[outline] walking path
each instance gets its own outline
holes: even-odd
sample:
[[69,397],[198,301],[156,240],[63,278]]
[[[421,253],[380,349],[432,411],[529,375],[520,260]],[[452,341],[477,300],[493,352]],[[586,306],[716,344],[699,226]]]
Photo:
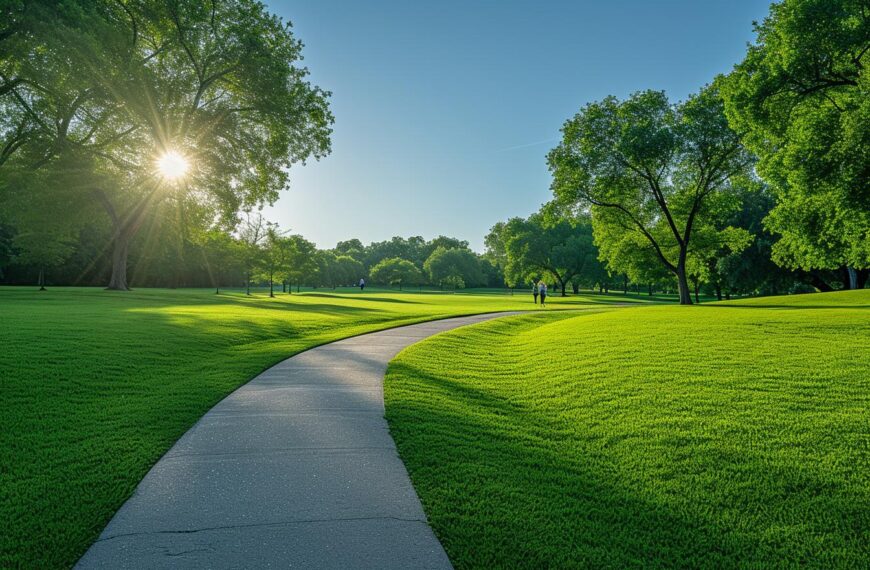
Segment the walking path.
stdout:
[[428,322],[350,338],[303,352],[265,371],[212,408],[153,467],[78,564],[77,568],[434,568],[451,568],[449,560],[428,524],[418,498],[398,454],[384,418],[383,379],[387,364],[404,347],[440,332],[514,313],[495,313]]

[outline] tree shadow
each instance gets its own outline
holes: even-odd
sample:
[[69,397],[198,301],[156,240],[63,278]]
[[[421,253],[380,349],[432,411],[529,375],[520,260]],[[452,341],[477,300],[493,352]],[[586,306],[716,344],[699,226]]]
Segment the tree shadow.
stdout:
[[[755,488],[772,482],[785,493],[781,500],[799,502],[801,509],[788,514],[826,517],[826,507],[836,506],[836,518],[852,529],[868,522],[867,514],[843,492],[825,505],[818,505],[813,498],[831,491],[831,483],[810,472],[771,464],[770,459],[748,452],[696,446],[677,434],[666,443],[672,453],[693,458],[698,488],[695,504],[668,497],[669,480],[648,479],[641,483],[628,471],[635,462],[610,448],[621,443],[619,437],[604,444],[591,430],[569,423],[565,417],[544,414],[509,399],[401,362],[393,361],[387,374],[417,378],[427,391],[426,398],[387,395],[387,417],[390,429],[435,531],[456,567],[732,567],[738,564],[762,567],[770,563],[795,564],[827,557],[831,540],[841,549],[839,561],[860,559],[860,537],[818,532],[824,523],[771,536],[778,525],[807,525],[803,520],[772,521],[757,516],[764,509]],[[724,475],[708,470],[714,463],[737,475],[740,484],[729,486]],[[696,463],[695,454],[709,455],[707,462]],[[716,508],[727,503],[727,515]]]
[[[395,303],[400,304],[423,304],[419,301],[414,301],[403,299],[387,298],[368,296],[361,294],[357,295],[343,294],[319,293],[313,293],[310,292],[302,294],[306,297],[313,297],[332,298],[346,300],[357,300],[369,302]],[[407,293],[402,291],[398,291],[395,293]]]
[[260,309],[290,313],[316,313],[334,316],[345,315],[360,316],[364,315],[391,314],[381,309],[332,303],[286,303],[279,300],[267,298],[261,299],[250,297],[222,297],[216,294],[214,299],[189,299],[181,300],[177,305],[168,305],[161,303],[156,306],[146,306],[140,305],[128,308],[126,310],[159,313],[169,312],[186,307],[222,306],[236,306],[240,308],[254,307]]
[[787,310],[813,310],[817,309],[846,310],[865,310],[870,309],[870,305],[848,304],[795,304],[791,305],[783,304],[740,304],[715,303],[711,304],[697,304],[696,307],[713,308],[742,309],[764,309]]

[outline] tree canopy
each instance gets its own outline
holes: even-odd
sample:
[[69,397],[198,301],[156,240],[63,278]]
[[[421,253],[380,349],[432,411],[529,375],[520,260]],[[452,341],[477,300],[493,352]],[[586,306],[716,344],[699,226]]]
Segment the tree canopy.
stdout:
[[370,277],[373,282],[392,285],[398,285],[400,289],[405,285],[415,285],[423,282],[423,275],[416,265],[410,261],[399,258],[389,258],[380,261],[370,269]]
[[[207,3],[142,0],[127,2],[87,2],[14,3],[6,10],[12,19],[1,42],[3,78],[1,113],[6,139],[1,188],[6,189],[36,169],[47,168],[69,155],[86,175],[68,181],[78,192],[77,204],[101,206],[113,226],[113,272],[109,288],[127,289],[126,267],[129,242],[146,220],[146,212],[157,203],[179,193],[210,208],[216,221],[232,224],[239,210],[274,201],[287,183],[290,165],[329,153],[332,117],[327,106],[328,94],[307,82],[307,69],[298,65],[302,47],[288,26],[257,2],[246,0]],[[154,163],[167,152],[177,153],[191,165],[182,183],[161,178]]]
[[514,218],[493,227],[485,241],[492,254],[503,261],[506,283],[513,288],[546,277],[556,280],[560,284],[562,295],[566,295],[566,286],[587,271],[592,272],[597,264],[597,251],[592,242],[592,229],[589,217],[585,215],[574,217],[551,217],[539,212],[526,219]]
[[800,269],[835,268],[846,265],[856,268],[870,268],[870,80],[866,71],[870,48],[870,10],[865,0],[788,0],[772,5],[769,16],[755,27],[757,39],[725,82],[722,89],[730,122],[741,133],[747,146],[759,157],[758,172],[769,183],[778,201],[766,221],[769,228],[781,236],[773,246],[773,258],[780,264]]
[[686,267],[694,230],[735,205],[731,195],[733,177],[746,174],[752,160],[735,133],[728,126],[717,82],[682,103],[672,105],[663,92],[647,91],[636,93],[624,101],[612,97],[587,105],[563,126],[563,141],[548,156],[555,195],[560,202],[582,209],[590,208],[595,228],[607,226],[607,234],[627,232],[648,243],[661,264],[678,278],[681,304],[691,304]]
[[432,283],[453,288],[463,288],[483,284],[484,276],[480,268],[479,262],[474,253],[467,249],[461,248],[448,248],[439,244],[425,262],[424,269],[429,276]]

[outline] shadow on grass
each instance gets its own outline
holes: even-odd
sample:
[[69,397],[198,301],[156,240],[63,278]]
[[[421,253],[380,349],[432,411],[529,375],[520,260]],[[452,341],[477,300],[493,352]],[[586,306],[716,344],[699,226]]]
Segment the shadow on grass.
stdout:
[[854,310],[865,310],[870,309],[870,305],[848,304],[832,304],[828,305],[820,304],[796,304],[792,305],[756,303],[750,304],[737,304],[718,303],[714,304],[697,304],[698,307],[711,308],[736,309],[764,309],[787,310],[813,310],[817,309]]
[[[364,294],[355,295],[343,294],[317,293],[302,293],[306,297],[311,297],[332,298],[346,300],[357,300],[369,302],[397,303],[402,304],[421,304],[421,301],[414,301],[403,299],[388,298],[368,296]],[[404,294],[409,292],[403,291],[393,291],[393,293]],[[382,292],[376,292],[379,294]]]
[[240,308],[254,308],[287,313],[311,313],[335,316],[352,316],[363,317],[390,313],[380,309],[329,303],[288,303],[268,298],[262,299],[242,297],[226,297],[211,299],[185,299],[176,305],[140,303],[136,306],[127,308],[127,310],[137,312],[165,313],[177,310],[182,310],[186,307],[229,306],[236,306]]
[[[593,442],[597,436],[557,415],[543,414],[508,399],[398,361],[391,364],[388,376],[415,378],[433,393],[426,398],[388,396],[386,416],[401,456],[424,503],[431,524],[456,567],[726,567],[827,560],[837,566],[850,558],[856,560],[861,548],[837,529],[825,537],[820,524],[802,530],[803,536],[783,535],[784,545],[768,534],[777,523],[756,517],[765,500],[748,480],[802,493],[799,499],[792,493],[790,501],[805,502],[812,512],[836,506],[837,517],[858,525],[867,516],[843,493],[814,508],[812,498],[831,489],[813,473],[770,465],[769,458],[725,450],[691,451],[675,440],[669,444],[680,454],[710,453],[701,465],[715,480],[718,466],[739,474],[740,484],[727,490],[727,500],[713,492],[706,503],[652,500],[669,481],[650,478],[641,486],[628,470],[635,458],[607,456],[616,452]],[[825,551],[833,539],[842,552],[830,559]],[[724,475],[719,475],[720,492],[726,493]],[[730,512],[724,515],[716,506],[724,502]],[[709,493],[698,480],[698,494]],[[781,524],[808,524],[796,519]]]

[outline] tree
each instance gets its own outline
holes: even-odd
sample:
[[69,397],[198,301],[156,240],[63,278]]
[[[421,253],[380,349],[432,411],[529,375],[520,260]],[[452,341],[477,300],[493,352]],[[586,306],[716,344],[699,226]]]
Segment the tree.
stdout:
[[[287,238],[292,242],[292,246],[285,276],[289,284],[296,283],[298,293],[300,284],[306,279],[311,280],[317,272],[318,268],[315,244],[307,240],[300,235],[292,235]],[[288,288],[288,293],[292,291],[292,286]]]
[[424,267],[432,282],[453,287],[454,289],[477,285],[483,283],[483,277],[478,260],[474,253],[467,249],[455,248],[448,249],[440,245],[432,253],[424,263]]
[[352,257],[348,255],[337,255],[334,260],[335,268],[334,270],[338,284],[351,285],[356,283],[364,274],[364,268],[363,264]]
[[776,240],[776,236],[766,229],[763,221],[775,205],[775,199],[764,184],[760,184],[744,194],[741,209],[733,213],[728,221],[729,225],[746,229],[752,237],[751,242],[747,248],[738,252],[731,252],[716,259],[715,266],[711,270],[714,276],[714,292],[720,300],[723,295],[728,299],[732,293],[772,295],[802,290],[801,282],[813,283],[817,286],[828,288],[814,270],[813,274],[799,273],[777,265],[772,261],[772,247]]
[[351,257],[358,261],[363,262],[365,259],[365,247],[359,239],[354,238],[352,239],[338,242],[334,250],[336,254],[346,255]]
[[505,281],[509,286],[514,287],[529,281],[534,281],[546,275],[550,276],[560,284],[563,296],[566,296],[566,286],[592,264],[597,252],[592,242],[592,229],[588,216],[570,217],[564,214],[554,215],[545,211],[534,214],[527,219],[517,218],[494,225],[486,239],[489,254],[503,260]]
[[498,222],[491,227],[489,232],[484,239],[486,254],[491,260],[503,270],[507,263],[506,238],[504,233],[508,222]]
[[13,240],[13,247],[17,252],[13,259],[14,263],[25,263],[39,266],[38,281],[39,291],[45,291],[45,275],[46,269],[59,265],[71,254],[73,243],[69,236],[39,233],[32,231],[19,232]]
[[661,262],[653,246],[643,235],[636,232],[626,232],[617,224],[596,223],[594,227],[594,241],[599,250],[599,259],[603,262],[606,269],[599,275],[600,285],[609,284],[610,274],[626,276],[631,282],[649,284],[665,282],[673,275]]
[[316,271],[318,284],[335,288],[340,285],[354,282],[363,275],[364,267],[361,263],[349,256],[343,255],[337,255],[332,251],[324,250],[316,251],[317,273]]
[[252,278],[263,262],[263,245],[267,237],[267,223],[260,212],[253,216],[249,211],[238,231],[239,235],[239,240],[242,246],[242,253],[245,272],[246,294],[250,296],[250,287]]
[[487,256],[485,255],[478,258],[480,269],[483,275],[483,283],[486,287],[499,288],[504,287],[505,283],[504,273],[502,267],[496,262]]
[[5,274],[4,271],[7,266],[11,263],[14,258],[13,239],[14,241],[15,234],[11,226],[4,224],[0,219],[0,280],[4,279]]
[[[82,224],[82,211],[75,207],[74,197],[64,185],[74,173],[75,165],[60,161],[54,168],[28,173],[17,172],[9,173],[0,180],[0,190],[3,196],[3,207],[0,211],[0,222],[14,229],[9,243],[11,256],[10,261],[20,265],[29,264],[37,267],[40,290],[45,290],[45,270],[59,265],[73,253],[78,231]],[[64,168],[69,168],[73,174],[63,173]]]
[[757,39],[749,48],[745,60],[736,66],[722,88],[728,120],[743,136],[744,144],[759,156],[758,173],[770,186],[778,201],[765,221],[767,228],[781,236],[773,247],[773,259],[782,266],[805,269],[870,268],[870,81],[866,68],[870,52],[870,8],[865,0],[787,0],[772,5],[769,16],[755,27]]
[[[90,168],[91,179],[79,186],[81,200],[96,199],[113,224],[112,276],[108,288],[127,290],[127,260],[131,239],[137,234],[150,208],[181,188],[155,173],[155,160],[169,151],[185,156],[191,166],[182,186],[225,220],[233,219],[239,209],[274,201],[286,184],[289,165],[328,153],[331,118],[326,101],[328,94],[307,83],[307,69],[297,66],[302,46],[287,26],[260,4],[244,0],[206,3],[142,1],[71,3],[58,10],[48,8],[42,12],[43,23],[30,25],[27,34],[17,35],[25,45],[2,62],[17,72],[15,79],[4,80],[4,90],[10,83],[11,107],[27,115],[39,134],[21,147],[22,167],[39,168],[68,153]],[[36,63],[23,64],[16,54],[25,54]],[[51,42],[50,37],[62,37],[62,42]]]
[[419,269],[410,261],[399,258],[389,258],[381,261],[370,269],[370,278],[377,283],[383,283],[391,285],[398,285],[400,290],[403,284],[408,285],[413,285],[422,282],[423,276]]
[[730,193],[732,176],[745,173],[751,162],[737,135],[728,127],[716,82],[682,103],[672,106],[662,92],[648,91],[636,93],[623,102],[611,97],[588,105],[564,125],[562,143],[548,154],[548,160],[553,176],[553,189],[559,202],[591,209],[594,226],[609,225],[625,232],[636,233],[650,244],[662,265],[677,277],[681,304],[691,304],[686,267],[694,228],[730,201],[717,198]]
[[285,274],[289,269],[289,264],[291,260],[294,242],[286,237],[277,224],[268,223],[266,227],[261,256],[262,261],[261,268],[263,272],[263,276],[269,281],[270,291],[270,297],[274,298],[274,280],[276,275]]
[[220,228],[213,228],[199,236],[198,240],[202,247],[202,254],[206,270],[217,295],[220,293],[221,284],[225,282],[226,275],[237,268],[241,271],[243,267],[244,252],[242,244]]

